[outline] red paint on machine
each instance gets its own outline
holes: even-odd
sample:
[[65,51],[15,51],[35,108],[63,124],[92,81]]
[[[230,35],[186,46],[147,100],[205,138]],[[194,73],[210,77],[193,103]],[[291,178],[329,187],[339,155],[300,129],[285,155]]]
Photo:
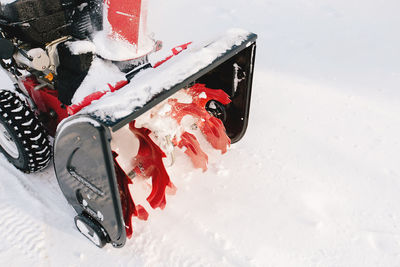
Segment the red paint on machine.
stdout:
[[108,8],[108,20],[111,26],[114,37],[119,37],[129,42],[129,43],[138,45],[140,28],[140,23],[141,19],[140,17],[142,9],[142,0],[131,1],[121,0],[106,0],[106,5]]

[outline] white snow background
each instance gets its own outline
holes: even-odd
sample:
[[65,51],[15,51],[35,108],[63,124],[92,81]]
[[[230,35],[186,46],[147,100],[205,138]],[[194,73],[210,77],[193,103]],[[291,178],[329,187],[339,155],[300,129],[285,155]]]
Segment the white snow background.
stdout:
[[[149,27],[167,47],[214,37],[232,27],[239,27],[259,34],[250,123],[246,136],[223,156],[215,154],[210,160],[209,172],[191,169],[189,160],[182,155],[168,172],[179,190],[175,196],[168,197],[166,210],[152,210],[148,222],[134,220],[134,236],[121,250],[109,246],[99,250],[76,230],[73,222],[74,212],[68,205],[59,188],[52,167],[39,174],[24,175],[0,156],[0,266],[331,266],[400,266],[400,260],[400,59],[400,2],[396,0],[267,0],[221,0],[215,1],[149,0]],[[9,82],[1,78],[4,86]]]

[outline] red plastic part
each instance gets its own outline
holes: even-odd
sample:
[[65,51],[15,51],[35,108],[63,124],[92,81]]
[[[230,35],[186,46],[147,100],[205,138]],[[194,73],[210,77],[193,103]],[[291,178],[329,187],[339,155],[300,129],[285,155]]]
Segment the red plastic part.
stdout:
[[54,121],[50,120],[50,122],[46,125],[51,135],[54,135],[58,124],[64,119],[69,116],[68,115],[66,108],[62,108],[62,104],[58,98],[58,91],[54,90],[44,87],[38,90],[35,90],[35,87],[39,85],[37,79],[33,76],[28,76],[23,81],[25,87],[33,101],[36,105],[39,111],[43,113],[48,113],[53,110],[57,115],[57,119]]
[[192,44],[192,42],[190,42],[173,48],[171,50],[172,54],[168,56],[164,59],[154,64],[153,68],[157,68],[158,67],[169,60],[173,57],[179,54],[183,51],[187,49],[190,44]]
[[147,221],[147,220],[149,216],[148,212],[146,210],[143,206],[139,205],[136,206],[137,213],[137,217],[141,220]]
[[[164,208],[166,204],[166,199],[165,195],[168,191],[175,192],[176,188],[172,183],[166,170],[163,161],[166,156],[159,146],[154,143],[150,136],[151,130],[144,128],[139,128],[135,127],[135,120],[129,124],[130,131],[139,139],[139,150],[136,156],[133,160],[133,167],[136,174],[145,178],[152,178],[151,192],[147,199],[152,208]],[[193,102],[189,104],[185,103],[179,103],[177,99],[169,99],[169,103],[172,107],[171,116],[180,123],[184,116],[190,115],[198,119],[197,124],[202,132],[213,147],[220,150],[225,153],[231,141],[226,134],[224,126],[222,122],[208,113],[205,107],[206,103],[211,99],[219,101],[224,104],[228,104],[230,101],[226,93],[221,90],[215,90],[209,89],[200,83],[187,90],[187,93],[193,97]],[[116,171],[127,234],[129,238],[132,236],[132,216],[136,216],[140,219],[147,220],[149,215],[145,209],[139,205],[135,206],[129,190],[129,186],[132,182],[122,169],[116,160],[117,154],[113,151],[115,170]],[[188,132],[184,132],[180,137],[180,141],[174,140],[174,145],[180,148],[186,147],[185,153],[190,157],[194,167],[207,171],[208,157],[201,148],[199,143],[195,136]]]
[[112,30],[115,37],[120,37],[128,41],[129,43],[137,45],[139,40],[140,24],[141,20],[142,2],[141,0],[133,0],[129,1],[125,0],[106,0],[106,5],[108,8],[108,20],[111,25]]
[[[223,90],[219,89],[211,89],[206,87],[205,84],[196,84],[187,90],[187,91],[193,98],[194,103],[198,104],[201,107],[205,107],[207,103],[211,100],[215,100],[223,104],[224,105],[231,103],[231,99],[230,99],[228,94],[226,94]],[[201,96],[204,92],[206,95],[206,97]]]
[[140,144],[138,153],[133,162],[134,169],[137,174],[146,178],[152,178],[152,191],[147,200],[153,209],[159,208],[164,209],[166,202],[165,194],[167,186],[173,188],[174,187],[164,166],[162,158],[166,157],[165,153],[155,144],[149,136],[151,132],[148,128],[136,128],[134,121],[129,124],[130,130],[134,133],[139,140]]
[[209,118],[210,116],[206,109],[193,102],[194,103],[179,103],[177,99],[172,98],[168,100],[168,102],[172,107],[172,116],[180,125],[183,118],[184,117],[188,115],[192,116],[198,119],[199,120],[203,119],[205,120]]
[[142,220],[147,220],[148,216],[149,216],[146,210],[140,205],[135,206],[135,205],[130,192],[129,185],[133,183],[130,178],[126,174],[120,166],[116,159],[119,155],[113,151],[114,162],[114,166],[117,180],[118,184],[120,198],[126,230],[127,237],[130,239],[133,233],[132,222],[132,216],[136,216]]
[[119,192],[121,203],[125,225],[127,237],[131,238],[133,232],[132,223],[132,216],[137,216],[137,211],[129,190],[129,184],[132,184],[132,182],[122,169],[115,158],[119,155],[115,152],[113,152],[114,162],[114,167],[118,184]]
[[231,142],[230,138],[227,136],[225,128],[222,122],[222,121],[215,117],[211,116],[205,121],[199,123],[199,127],[202,132],[205,136],[207,140],[215,149],[220,150],[223,154],[227,152],[227,148],[230,146]]
[[207,112],[205,108],[200,107],[198,104],[194,103],[186,104],[188,103],[178,103],[176,99],[170,99],[169,102],[172,107],[172,115],[179,124],[185,115],[190,115],[197,118],[197,125],[207,140],[215,149],[219,150],[223,153],[227,152],[227,148],[231,142],[230,138],[226,135],[226,131],[224,126],[222,122],[218,119],[212,116]]
[[185,115],[190,115],[197,119],[197,125],[208,141],[215,149],[219,150],[223,153],[227,152],[227,148],[231,143],[231,139],[226,135],[226,130],[222,122],[208,113],[205,107],[206,103],[211,100],[215,100],[220,102],[223,104],[227,104],[231,102],[228,95],[222,90],[218,90],[206,88],[204,84],[197,84],[187,90],[187,93],[193,97],[193,103],[180,103],[175,99],[170,99],[169,103],[172,107],[172,117],[176,119],[179,124]]
[[185,155],[186,153],[190,158],[195,168],[199,168],[203,170],[203,172],[207,170],[208,157],[206,153],[202,150],[199,143],[197,139],[193,134],[186,132],[184,132],[181,136],[181,140],[177,145],[179,148],[186,147]]

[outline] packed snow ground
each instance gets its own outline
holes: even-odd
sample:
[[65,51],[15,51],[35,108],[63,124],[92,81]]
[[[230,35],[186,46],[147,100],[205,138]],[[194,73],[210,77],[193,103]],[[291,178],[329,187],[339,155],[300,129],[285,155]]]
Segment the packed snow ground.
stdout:
[[193,40],[202,40],[233,27],[241,27],[259,34],[257,62],[250,123],[246,137],[225,155],[212,157],[209,171],[205,173],[191,169],[188,158],[178,153],[178,163],[168,170],[178,190],[176,196],[168,197],[165,211],[152,211],[148,222],[134,221],[135,237],[120,250],[109,246],[101,250],[89,243],[75,228],[73,221],[74,214],[59,190],[52,167],[40,174],[26,175],[16,170],[1,156],[0,163],[0,266],[374,266],[400,266],[400,140],[400,47],[398,1],[314,0],[251,0],[247,1],[227,0],[197,2],[177,0],[150,0],[149,26],[167,47]]

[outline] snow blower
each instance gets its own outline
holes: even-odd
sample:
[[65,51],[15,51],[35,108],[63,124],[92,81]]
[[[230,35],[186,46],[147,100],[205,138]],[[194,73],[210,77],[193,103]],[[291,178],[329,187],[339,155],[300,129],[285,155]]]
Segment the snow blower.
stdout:
[[146,201],[153,208],[164,208],[166,204],[166,192],[175,190],[166,168],[174,162],[174,151],[180,150],[189,157],[195,168],[207,169],[208,157],[201,144],[209,143],[211,147],[225,153],[229,145],[240,140],[245,133],[248,121],[257,35],[241,30],[231,30],[213,41],[205,44],[187,43],[168,49],[162,48],[162,44],[146,33],[146,2],[141,0],[21,0],[1,1],[0,18],[0,64],[13,81],[16,88],[0,91],[0,150],[15,167],[27,173],[39,171],[47,166],[53,153],[54,170],[62,192],[76,212],[75,223],[79,231],[101,248],[109,242],[115,247],[122,247],[133,232],[132,217],[147,220],[148,214],[144,206],[134,202],[130,191],[136,182],[143,182],[148,188]]

